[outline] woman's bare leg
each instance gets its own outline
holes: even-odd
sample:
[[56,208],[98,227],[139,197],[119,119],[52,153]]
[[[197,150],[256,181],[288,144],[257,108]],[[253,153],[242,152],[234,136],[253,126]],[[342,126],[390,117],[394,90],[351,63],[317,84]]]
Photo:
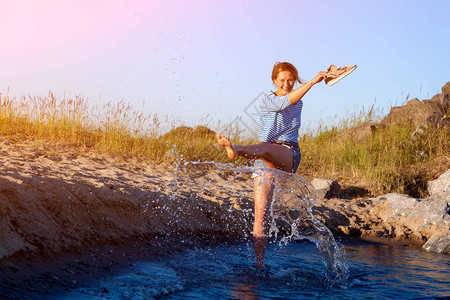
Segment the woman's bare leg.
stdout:
[[276,168],[284,171],[291,172],[293,165],[293,155],[291,150],[287,147],[279,145],[260,142],[255,144],[245,145],[233,145],[229,140],[229,139],[222,134],[217,134],[218,144],[226,148],[229,159],[235,159],[237,155],[244,157],[248,159],[261,159],[267,164],[269,168]]
[[272,200],[274,177],[270,172],[266,172],[263,174],[255,178],[254,183],[254,194],[255,206],[254,221],[253,234],[256,262],[257,266],[262,266],[264,263],[264,259],[268,234],[268,229],[270,218],[270,209]]

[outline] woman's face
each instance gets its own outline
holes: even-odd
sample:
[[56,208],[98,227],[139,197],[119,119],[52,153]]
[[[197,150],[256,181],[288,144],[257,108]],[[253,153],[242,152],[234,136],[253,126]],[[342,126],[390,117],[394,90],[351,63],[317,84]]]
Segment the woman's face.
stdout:
[[277,87],[276,95],[280,96],[284,96],[290,92],[293,88],[295,83],[295,78],[291,72],[289,71],[281,71],[277,76],[274,81],[274,83]]

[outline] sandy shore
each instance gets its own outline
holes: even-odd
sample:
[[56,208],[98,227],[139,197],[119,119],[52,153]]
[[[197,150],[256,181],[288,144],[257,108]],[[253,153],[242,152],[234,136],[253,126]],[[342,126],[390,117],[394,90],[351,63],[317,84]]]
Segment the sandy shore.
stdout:
[[146,238],[150,236],[194,233],[198,234],[218,232],[231,235],[240,234],[242,226],[239,222],[248,220],[235,214],[242,214],[242,210],[234,209],[249,205],[246,195],[252,191],[246,182],[235,182],[235,195],[224,194],[219,191],[214,195],[207,193],[212,190],[220,190],[220,186],[228,184],[224,174],[206,174],[197,172],[197,178],[185,178],[171,167],[150,165],[134,161],[116,162],[111,158],[90,154],[81,155],[68,148],[41,145],[37,146],[31,143],[11,144],[4,140],[0,142],[1,149],[0,162],[2,167],[0,174],[0,258],[18,254],[45,254],[58,252],[75,247],[80,248],[108,241],[120,242],[131,237]]

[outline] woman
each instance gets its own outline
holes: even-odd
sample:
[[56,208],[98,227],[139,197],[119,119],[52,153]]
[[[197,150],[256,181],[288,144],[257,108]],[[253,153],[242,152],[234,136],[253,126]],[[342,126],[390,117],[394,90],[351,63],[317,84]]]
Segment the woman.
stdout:
[[[320,71],[310,82],[301,83],[297,70],[292,64],[285,62],[277,62],[274,66],[272,73],[272,80],[278,90],[262,95],[261,101],[260,132],[260,142],[248,145],[234,145],[222,134],[217,135],[218,143],[225,148],[230,159],[235,159],[237,155],[250,159],[259,159],[264,163],[261,167],[278,169],[288,172],[295,173],[300,162],[301,155],[298,143],[298,132],[301,124],[302,98],[313,86],[326,78],[326,72]],[[268,225],[270,214],[270,207],[273,188],[273,174],[269,172],[263,172],[261,176],[257,175],[254,182],[255,216],[253,232],[256,261],[259,267],[263,265],[268,233]],[[296,82],[300,84],[299,88],[293,89]]]

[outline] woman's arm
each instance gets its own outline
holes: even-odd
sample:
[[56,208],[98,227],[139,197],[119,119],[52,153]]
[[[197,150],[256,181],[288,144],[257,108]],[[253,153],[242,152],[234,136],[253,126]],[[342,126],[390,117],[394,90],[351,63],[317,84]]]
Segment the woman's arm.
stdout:
[[296,104],[311,88],[315,84],[320,82],[326,78],[326,72],[322,71],[320,71],[313,79],[294,90],[289,93],[288,96],[289,102],[292,104]]

